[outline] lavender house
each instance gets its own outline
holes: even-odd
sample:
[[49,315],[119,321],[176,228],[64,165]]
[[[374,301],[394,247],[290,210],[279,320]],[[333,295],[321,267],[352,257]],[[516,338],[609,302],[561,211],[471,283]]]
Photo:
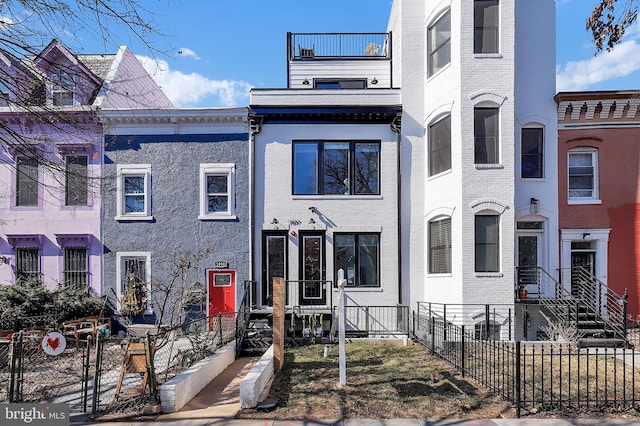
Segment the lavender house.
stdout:
[[101,225],[102,127],[96,113],[104,108],[172,107],[171,103],[130,50],[122,46],[116,54],[80,55],[72,53],[57,40],[53,40],[44,50],[34,57],[18,58],[6,52],[0,52],[0,181],[3,189],[0,201],[0,284],[10,284],[28,279],[39,279],[50,288],[60,283],[86,288],[94,295],[102,294],[101,269],[102,240]]

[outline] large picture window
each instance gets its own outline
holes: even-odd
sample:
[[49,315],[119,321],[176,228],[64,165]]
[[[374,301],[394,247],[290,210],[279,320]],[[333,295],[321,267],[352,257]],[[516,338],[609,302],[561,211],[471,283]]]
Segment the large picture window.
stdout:
[[474,54],[499,53],[499,0],[474,0]]
[[16,206],[38,206],[38,193],[39,179],[38,162],[35,158],[31,158],[23,156],[18,156],[16,160]]
[[544,128],[523,128],[521,134],[521,178],[543,178],[543,148]]
[[70,206],[86,206],[88,197],[88,157],[85,155],[70,155],[66,157],[65,182],[65,205]]
[[443,218],[445,219],[436,220],[429,222],[429,274],[451,273],[451,218]]
[[475,272],[499,272],[499,215],[475,215]]
[[337,281],[338,271],[343,268],[348,287],[380,287],[380,234],[334,234],[335,276]]
[[571,150],[568,154],[568,173],[569,187],[568,189],[569,199],[576,200],[593,200],[598,198],[597,189],[597,150],[589,148],[579,148]]
[[429,126],[429,176],[433,176],[440,173],[451,169],[451,120],[450,116],[446,116],[433,124]]
[[293,193],[297,195],[307,194],[312,195],[342,194],[346,195],[361,194],[380,194],[379,179],[380,142],[327,141],[309,142],[304,142],[293,142]]
[[450,13],[448,10],[444,15],[437,20],[428,30],[428,53],[429,57],[428,72],[428,76],[431,76],[450,63],[451,53],[451,24]]
[[500,162],[499,157],[499,109],[496,107],[476,107],[474,110],[474,158],[475,164],[497,164]]

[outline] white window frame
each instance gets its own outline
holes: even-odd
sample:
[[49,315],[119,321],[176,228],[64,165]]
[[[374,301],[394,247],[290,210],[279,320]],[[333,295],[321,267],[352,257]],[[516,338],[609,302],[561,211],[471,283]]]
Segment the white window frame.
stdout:
[[[601,204],[601,200],[599,198],[599,187],[598,164],[598,151],[596,148],[586,147],[571,148],[567,153],[567,192],[568,204]],[[588,197],[571,196],[569,187],[570,183],[570,158],[572,154],[578,154],[582,155],[590,153],[592,161],[591,166],[593,170],[593,182],[592,195]]]
[[146,262],[145,263],[146,284],[147,290],[147,308],[143,314],[144,315],[152,315],[153,313],[152,303],[151,270],[151,252],[116,252],[116,281],[115,286],[116,290],[118,311],[121,309],[123,297],[122,288],[122,282],[123,278],[122,275],[124,268],[124,260],[133,258],[142,259]]
[[[71,72],[64,70],[57,70],[51,77],[52,82],[51,91],[51,101],[53,106],[74,106],[76,101],[76,93],[77,87],[76,76]],[[63,99],[66,95],[70,95],[70,102],[61,102],[57,101],[57,98]],[[68,83],[71,87],[67,87]]]
[[[151,213],[151,164],[123,164],[117,166],[117,213],[116,220],[140,220],[149,221],[154,219]],[[124,178],[128,176],[140,176],[141,174],[144,178],[144,212],[125,213],[125,207]]]
[[[446,276],[452,274],[452,218],[449,216],[441,216],[429,220],[427,225],[428,233],[428,275],[442,275]],[[442,224],[444,220],[449,220],[448,239],[448,246],[444,245],[442,250],[436,251],[434,246],[432,245],[434,236],[432,226],[436,226],[437,223],[440,227],[439,231],[442,231]],[[439,271],[437,272],[433,271],[434,267],[433,257],[435,253],[440,253],[444,254],[446,266],[448,271],[443,272]]]
[[[200,207],[198,220],[229,220],[236,219],[235,208],[235,163],[202,163],[200,166],[199,178],[200,182]],[[223,175],[227,177],[227,183],[228,209],[224,212],[208,212],[207,176],[211,175]]]

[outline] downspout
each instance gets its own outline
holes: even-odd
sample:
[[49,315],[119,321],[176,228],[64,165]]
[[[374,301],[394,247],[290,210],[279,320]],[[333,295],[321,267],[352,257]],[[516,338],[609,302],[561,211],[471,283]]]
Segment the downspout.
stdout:
[[396,146],[397,168],[397,216],[398,250],[398,304],[402,304],[403,300],[402,289],[402,259],[402,246],[403,242],[402,231],[402,192],[401,194],[402,186],[401,137],[401,115],[397,115],[390,124],[391,131],[395,133],[397,141]]
[[255,225],[254,221],[255,209],[254,197],[255,185],[255,175],[254,171],[255,167],[254,163],[255,153],[255,137],[261,130],[262,120],[252,116],[250,109],[249,112],[249,123],[250,127],[249,148],[249,220],[249,233],[250,237],[249,252],[249,280],[254,282],[254,265],[253,256],[255,248],[254,245],[255,238],[254,231]]

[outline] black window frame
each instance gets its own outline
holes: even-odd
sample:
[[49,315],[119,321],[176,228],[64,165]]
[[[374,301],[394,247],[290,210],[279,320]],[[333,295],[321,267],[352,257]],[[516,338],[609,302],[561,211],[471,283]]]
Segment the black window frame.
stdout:
[[[474,54],[497,54],[500,50],[500,4],[499,0],[474,0],[474,33],[473,37],[474,43]],[[485,12],[493,7],[497,8],[495,19],[495,26],[486,25],[485,16]],[[484,36],[493,34],[493,40],[488,39]],[[492,41],[491,45],[487,45],[485,41]]]
[[[353,244],[354,251],[353,256],[354,272],[352,281],[350,281],[348,271],[345,271],[345,278],[347,281],[346,287],[353,288],[381,288],[381,233],[362,232],[364,233],[343,232],[333,234],[334,248],[334,287],[338,287],[338,279],[339,261],[338,257],[340,253],[338,243],[339,237],[344,236],[353,236],[354,239]],[[368,237],[372,236],[377,238],[376,245],[376,258],[377,262],[375,274],[375,283],[371,284],[361,284],[361,269],[363,266],[363,262],[361,259],[361,250],[360,239],[365,236]]]
[[313,87],[316,89],[326,89],[330,90],[341,89],[367,89],[367,79],[356,78],[352,79],[330,79],[314,78],[313,83]]
[[[521,178],[526,179],[539,179],[544,178],[544,128],[540,127],[526,127],[521,129]],[[529,170],[526,166],[535,164],[535,169]],[[535,139],[537,143],[534,147],[533,140]],[[525,135],[530,133],[531,135]]]
[[35,158],[20,155],[16,157],[16,192],[15,205],[19,207],[33,207],[39,205],[39,161]]
[[[380,140],[295,140],[292,144],[292,185],[291,190],[293,195],[381,195],[381,173],[380,169],[381,161],[381,150],[382,146]],[[348,192],[341,193],[335,192],[326,192],[324,179],[325,173],[325,164],[324,160],[325,144],[344,144],[348,144],[349,157],[348,160],[348,174],[347,178]],[[296,181],[303,178],[296,175],[296,147],[304,145],[312,145],[316,145],[316,172],[315,192],[296,192]],[[377,148],[376,175],[375,179],[376,185],[376,191],[357,191],[358,185],[358,180],[356,179],[357,149],[358,145],[375,145]]]
[[[428,128],[429,169],[428,172],[429,177],[431,177],[449,170],[451,170],[452,165],[451,150],[451,115],[447,114],[447,115],[431,123]],[[445,124],[447,124],[448,132],[448,140],[438,137],[435,131]],[[440,166],[436,168],[436,160],[444,160]]]
[[89,163],[87,155],[67,155],[65,158],[65,206],[88,206],[88,165]]
[[[500,108],[496,106],[476,106],[474,109],[474,164],[500,164]],[[495,133],[491,134],[487,132],[486,120],[489,118],[495,121],[491,123],[495,128]],[[494,137],[493,150],[490,149],[489,141]]]

